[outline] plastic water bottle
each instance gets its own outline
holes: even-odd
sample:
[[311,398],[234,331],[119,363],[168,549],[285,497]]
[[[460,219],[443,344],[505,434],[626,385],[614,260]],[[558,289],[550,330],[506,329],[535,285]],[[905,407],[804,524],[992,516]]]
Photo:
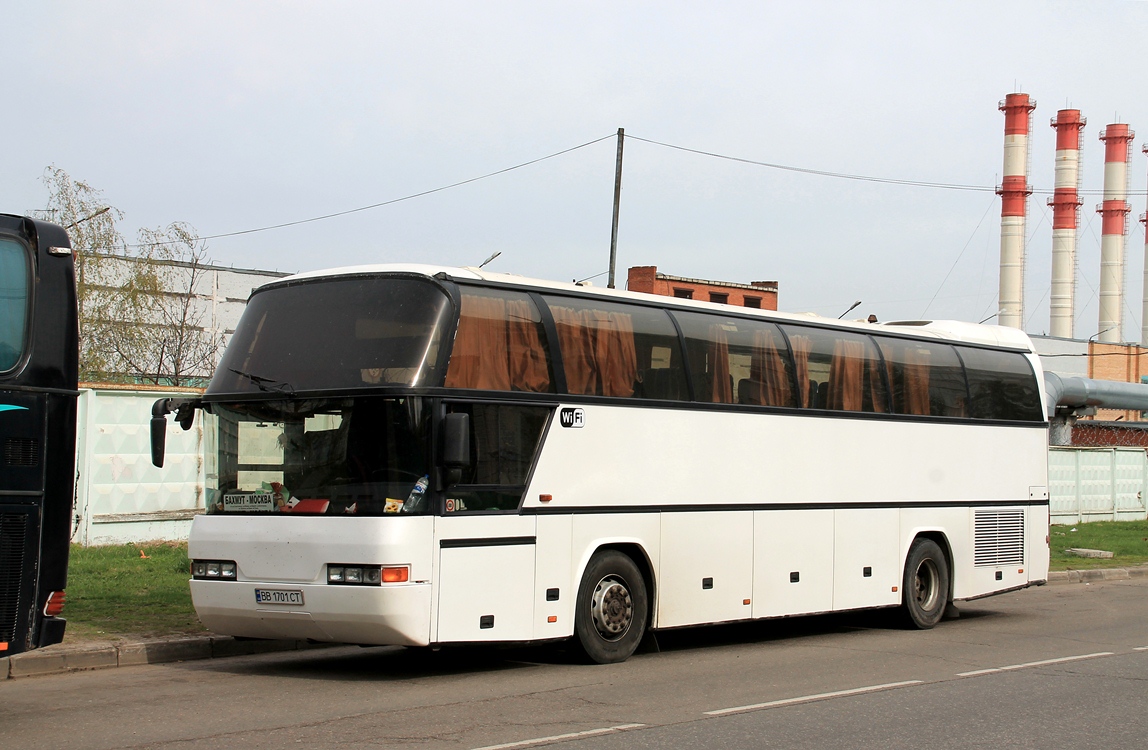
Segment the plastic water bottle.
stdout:
[[425,475],[416,482],[402,508],[404,513],[413,513],[421,510],[424,500],[425,494],[429,486],[429,476]]

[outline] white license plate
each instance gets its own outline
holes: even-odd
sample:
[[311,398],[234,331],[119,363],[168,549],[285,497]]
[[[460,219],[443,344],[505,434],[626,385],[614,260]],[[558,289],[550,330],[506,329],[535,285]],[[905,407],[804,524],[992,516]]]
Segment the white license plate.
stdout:
[[255,596],[257,604],[289,605],[304,605],[303,592],[300,590],[289,590],[255,589]]

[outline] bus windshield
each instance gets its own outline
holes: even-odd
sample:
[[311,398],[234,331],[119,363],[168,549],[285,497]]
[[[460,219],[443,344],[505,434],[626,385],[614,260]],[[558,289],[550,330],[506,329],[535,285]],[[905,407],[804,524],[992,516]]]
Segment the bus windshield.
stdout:
[[219,424],[215,472],[219,479],[207,491],[208,514],[275,514],[372,515],[426,513],[428,504],[423,497],[429,472],[428,461],[429,408],[422,397],[392,398],[362,396],[349,398],[273,400],[211,405]]
[[275,286],[253,294],[206,395],[270,393],[289,394],[309,390],[329,390],[397,385],[414,387],[440,384],[444,329],[454,313],[447,294],[431,281],[408,278],[348,277]]

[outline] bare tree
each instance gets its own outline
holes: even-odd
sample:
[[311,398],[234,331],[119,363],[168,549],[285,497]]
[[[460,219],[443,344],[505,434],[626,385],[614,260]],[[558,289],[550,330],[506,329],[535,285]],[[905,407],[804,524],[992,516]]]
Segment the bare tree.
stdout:
[[208,329],[209,312],[198,292],[208,274],[207,250],[191,225],[180,221],[160,229],[140,229],[137,244],[127,245],[116,224],[124,214],[106,203],[101,192],[54,166],[45,171],[44,181],[50,192],[48,210],[38,213],[64,226],[71,238],[76,264],[81,337],[80,370],[84,379],[178,385],[194,384],[211,377],[222,343],[222,333]]

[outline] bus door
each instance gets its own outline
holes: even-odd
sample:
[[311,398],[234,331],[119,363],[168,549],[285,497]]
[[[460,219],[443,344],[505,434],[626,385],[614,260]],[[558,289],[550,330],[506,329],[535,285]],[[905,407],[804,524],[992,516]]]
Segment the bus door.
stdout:
[[[444,453],[463,451],[464,455],[444,456],[446,480],[440,516],[436,519],[436,540],[438,547],[437,590],[437,642],[507,641],[530,640],[534,633],[534,576],[537,550],[536,517],[519,514],[518,509],[542,434],[552,411],[551,407],[492,403],[447,403],[444,422]],[[460,444],[459,433],[466,434]]]

